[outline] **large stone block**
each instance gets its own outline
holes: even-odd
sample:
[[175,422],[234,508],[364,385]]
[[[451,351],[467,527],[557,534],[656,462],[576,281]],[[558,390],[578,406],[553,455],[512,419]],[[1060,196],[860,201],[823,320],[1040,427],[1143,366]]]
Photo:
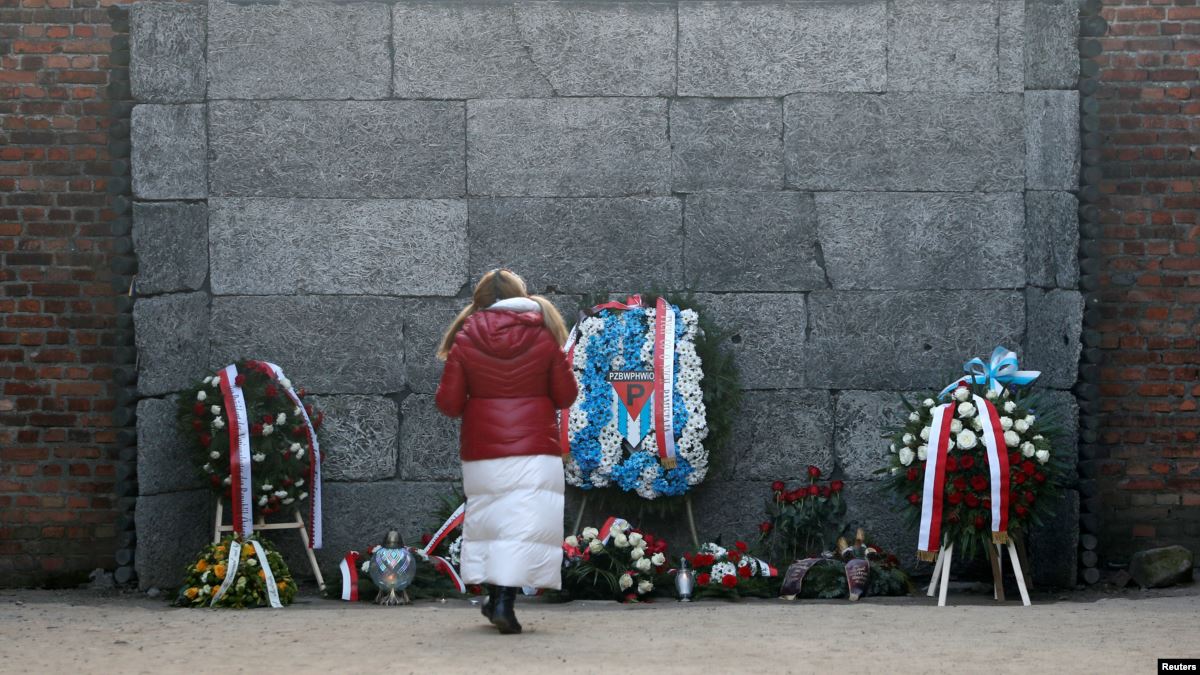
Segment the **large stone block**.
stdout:
[[889,91],[936,91],[981,92],[996,91],[998,86],[998,6],[996,2],[962,2],[958,0],[895,0],[890,3],[887,60],[887,83]]
[[531,57],[528,41],[522,36],[513,6],[504,4],[468,3],[430,3],[412,4],[398,3],[393,9],[394,36],[393,42],[395,54],[393,78],[395,95],[404,98],[449,98],[454,99],[532,97],[550,96],[553,89],[545,74]]
[[392,400],[381,396],[327,395],[309,397],[305,400],[324,413],[324,422],[321,429],[321,448],[325,461],[322,466],[322,477],[329,481],[368,481],[395,478],[397,463],[397,441],[399,433],[399,414],[396,403]]
[[134,107],[131,116],[131,163],[133,194],[142,199],[204,199],[208,194],[206,165],[207,137],[205,122],[205,106],[200,104],[179,105],[139,105]]
[[1078,91],[1027,91],[1024,96],[1026,163],[1026,186],[1032,190],[1076,190],[1079,182],[1080,156]]
[[840,389],[873,389],[896,390],[926,387],[942,387],[961,372],[962,364],[972,357],[988,355],[997,344],[1019,344],[1025,328],[1025,302],[1021,291],[984,290],[930,291],[816,291],[809,295],[809,327],[805,376],[807,386]]
[[[887,465],[887,457],[890,441],[883,437],[884,430],[906,421],[907,413],[901,401],[901,392],[848,390],[836,394],[834,429],[834,444],[839,466],[846,480],[881,480],[887,477],[874,473]],[[910,402],[920,400],[914,392],[903,392]]]
[[317,393],[394,393],[404,387],[403,299],[361,296],[260,296],[256,297],[217,297],[213,299],[210,366],[217,367],[245,358],[263,359],[280,365],[295,383]]
[[670,132],[673,151],[673,185],[676,192],[687,192],[729,189],[780,189],[783,183],[782,110],[780,102],[774,99],[682,99],[673,100],[670,105]]
[[137,299],[134,307],[135,341],[138,354],[138,390],[142,395],[151,396],[177,391],[191,385],[194,381],[207,374],[209,347],[209,296],[204,291]]
[[139,401],[137,407],[137,482],[140,496],[195,489],[205,487],[195,462],[192,449],[178,427],[177,419],[178,409],[177,396],[164,398],[150,398]]
[[999,0],[998,39],[998,90],[1005,92],[1022,92],[1025,85],[1024,66],[1025,40],[1025,0]]
[[848,481],[843,493],[847,508],[846,521],[852,529],[863,527],[869,540],[882,546],[888,552],[897,555],[903,567],[910,571],[915,570],[930,571],[930,566],[921,566],[916,556],[917,530],[908,524],[905,514],[908,505],[898,496],[891,492],[885,484],[877,481]]
[[[824,192],[816,196],[817,219],[827,275],[833,288],[866,289],[1014,288],[1025,287],[1024,252],[1024,207],[1021,193]],[[980,264],[967,263],[973,260],[984,260]]]
[[469,205],[471,268],[473,277],[500,265],[516,269],[526,280],[532,292],[554,291],[585,293],[619,289],[680,288],[682,280],[682,217],[680,200],[668,197],[606,199],[472,199]]
[[271,3],[210,0],[208,54],[209,90],[211,98],[232,99],[378,99],[388,97],[391,73],[389,46],[390,17],[387,5],[375,2],[343,3],[285,0]]
[[1043,523],[1031,532],[1028,543],[1034,582],[1037,586],[1072,589],[1076,584],[1080,505],[1079,494],[1074,490],[1066,490],[1056,500],[1053,517]]
[[467,279],[467,207],[464,201],[424,200],[360,200],[243,198],[210,200],[211,214],[212,289],[215,294],[336,294],[455,295]]
[[1043,371],[1039,383],[1044,386],[1064,389],[1073,386],[1077,379],[1079,359],[1082,347],[1080,339],[1082,327],[1083,299],[1078,291],[1056,290],[1047,291],[1031,288],[1026,291],[1026,310],[1028,321],[1026,347],[1022,365],[1028,369]]
[[817,214],[811,193],[787,192],[747,192],[717,193],[687,196],[685,213],[685,262],[688,289],[702,291],[799,291],[828,287],[817,237]]
[[446,298],[420,298],[406,301],[404,312],[405,355],[406,381],[409,388],[417,393],[432,393],[436,391],[442,373],[443,365],[435,356],[444,333],[460,310],[470,302],[466,299]]
[[805,295],[797,293],[770,293],[758,294],[740,293],[736,294],[697,294],[696,300],[702,310],[721,328],[731,333],[722,346],[732,351],[740,373],[742,387],[746,389],[789,389],[807,386],[804,375],[806,320]]
[[[771,496],[770,481],[738,481],[712,481],[704,483],[695,491],[693,509],[695,516],[697,533],[701,543],[719,540],[729,545],[738,540],[754,542],[758,535],[758,525],[766,519],[766,503]],[[673,553],[689,549],[692,545],[689,531],[682,526],[682,518],[676,518],[673,530],[665,527],[651,531],[666,536]]]
[[205,50],[206,39],[205,26],[206,7],[201,4],[146,2],[137,2],[130,7],[129,36],[130,51],[129,76],[133,97],[141,102],[172,103],[204,100],[206,91]]
[[535,65],[545,76],[557,96],[660,96],[675,94],[676,10],[669,4],[629,2],[585,3],[531,3],[514,4],[517,27]]
[[414,394],[405,398],[401,407],[402,412],[400,454],[398,477],[404,480],[446,480],[461,481],[461,467],[459,449],[459,420],[446,417],[437,410],[432,395]]
[[679,36],[678,91],[679,95],[733,97],[776,96],[805,91],[882,91],[886,81],[887,41],[886,2],[869,0],[851,3],[729,3],[723,2],[681,3],[679,7]]
[[463,103],[439,101],[279,101],[263,102],[223,101],[210,104],[212,152],[211,170],[213,194],[224,196],[371,197],[382,198],[422,197],[429,198],[460,196],[465,189]]
[[138,539],[136,552],[135,565],[140,588],[175,589],[184,579],[187,568],[194,563],[203,547],[212,541],[212,511],[215,500],[207,489],[139,497],[135,509],[135,520]]
[[1026,267],[1029,283],[1041,287],[1076,288],[1079,278],[1079,256],[1078,199],[1070,192],[1046,191],[1027,191],[1025,195],[1025,235]]
[[1080,60],[1077,41],[1079,36],[1078,0],[1032,0],[1026,3],[1024,15],[1024,73],[1025,87],[1029,89],[1073,89],[1077,85]]
[[1023,188],[1022,96],[1014,94],[911,93],[867,94],[800,94],[785,98],[785,152],[788,186],[818,190],[1016,191]]
[[167,202],[155,203],[138,202],[133,205],[133,221],[132,236],[138,260],[137,290],[142,295],[202,289],[208,271],[208,214],[206,206],[202,203]]
[[670,191],[671,151],[668,137],[667,104],[666,99],[637,98],[540,99],[474,100],[467,102],[468,185],[471,195],[588,196],[666,193]]
[[816,465],[826,473],[832,471],[834,465],[833,440],[833,403],[829,392],[821,390],[793,390],[789,391],[748,391],[743,394],[742,408],[734,424],[734,432],[730,447],[725,450],[732,455],[735,475],[738,480],[791,480],[805,478],[807,465]]

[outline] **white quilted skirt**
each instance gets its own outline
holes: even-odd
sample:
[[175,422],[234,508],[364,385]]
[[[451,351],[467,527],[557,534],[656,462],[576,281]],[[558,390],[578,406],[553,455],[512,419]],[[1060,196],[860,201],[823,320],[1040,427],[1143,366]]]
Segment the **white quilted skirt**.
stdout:
[[550,589],[561,589],[562,545],[564,534],[564,484],[563,463],[559,456],[533,455],[463,462],[463,486],[467,498],[460,571],[465,583]]

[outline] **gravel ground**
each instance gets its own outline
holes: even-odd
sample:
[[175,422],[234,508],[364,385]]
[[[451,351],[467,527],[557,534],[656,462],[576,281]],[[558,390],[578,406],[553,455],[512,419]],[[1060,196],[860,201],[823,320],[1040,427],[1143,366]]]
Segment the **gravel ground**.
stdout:
[[866,599],[855,604],[843,601],[710,601],[688,604],[665,601],[641,605],[594,602],[555,604],[525,599],[517,609],[526,632],[519,636],[499,636],[467,601],[420,602],[408,607],[386,608],[307,597],[285,610],[222,611],[178,609],[140,594],[81,591],[0,591],[0,672],[83,673],[331,672],[460,673],[728,672],[781,673],[842,672],[903,673],[907,672],[1152,673],[1159,657],[1200,657],[1200,595],[1194,587],[1167,592],[1130,592],[1038,597],[1029,609],[1010,602],[1000,606],[978,595],[955,593],[948,608],[938,608],[925,598]]

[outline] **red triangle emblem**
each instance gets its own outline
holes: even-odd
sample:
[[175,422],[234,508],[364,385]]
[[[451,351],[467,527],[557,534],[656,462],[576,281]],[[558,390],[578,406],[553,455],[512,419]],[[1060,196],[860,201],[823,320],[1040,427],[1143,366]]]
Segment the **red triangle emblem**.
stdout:
[[608,379],[623,406],[632,418],[638,419],[646,403],[655,390],[654,373],[650,371],[613,371],[608,374]]

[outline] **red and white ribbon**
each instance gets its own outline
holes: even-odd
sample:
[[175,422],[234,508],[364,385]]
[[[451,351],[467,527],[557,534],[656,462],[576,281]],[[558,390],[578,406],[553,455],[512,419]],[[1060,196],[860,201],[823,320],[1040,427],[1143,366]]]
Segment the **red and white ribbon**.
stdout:
[[465,501],[452,514],[434,534],[428,543],[423,547],[422,551],[427,557],[433,551],[450,532],[462,525],[465,519],[466,507]]
[[923,560],[935,560],[940,546],[943,504],[945,487],[945,466],[950,434],[950,426],[954,417],[954,402],[936,406],[932,412],[931,433],[928,446],[923,488],[922,503],[918,545],[918,557]]
[[999,420],[998,412],[992,402],[975,394],[973,399],[982,423],[981,435],[987,451],[990,480],[991,512],[993,543],[1003,544],[1008,542],[1007,531],[1009,508],[1010,480],[1008,450],[1004,437],[1004,431]]
[[359,554],[357,551],[350,551],[345,555],[343,559],[339,564],[339,568],[341,573],[342,587],[341,599],[345,601],[355,601],[359,600],[358,582]]
[[454,584],[459,593],[466,593],[466,586],[458,572],[454,568],[450,561],[441,556],[430,556],[431,559],[435,561],[435,568],[446,574]]
[[673,423],[675,330],[675,315],[666,299],[659,297],[656,304],[654,355],[655,391],[653,403],[655,418],[657,448],[661,465],[667,469],[676,468],[676,455]]
[[601,543],[607,545],[614,533],[613,531],[618,525],[620,530],[627,530],[631,528],[629,522],[622,518],[616,517],[609,517],[600,529],[598,535]]
[[235,365],[227,365],[219,374],[220,387],[224,401],[229,436],[231,489],[234,531],[243,536],[249,536],[253,531],[251,465],[251,455],[248,423],[244,395],[237,382],[238,372]]
[[309,548],[316,549],[322,548],[323,536],[321,453],[317,434],[305,407],[297,394],[291,386],[283,383],[286,379],[280,367],[271,362],[262,362],[270,371],[271,376],[279,383],[288,397],[300,412],[304,425],[311,452],[309,464],[309,504],[310,508],[309,529]]

